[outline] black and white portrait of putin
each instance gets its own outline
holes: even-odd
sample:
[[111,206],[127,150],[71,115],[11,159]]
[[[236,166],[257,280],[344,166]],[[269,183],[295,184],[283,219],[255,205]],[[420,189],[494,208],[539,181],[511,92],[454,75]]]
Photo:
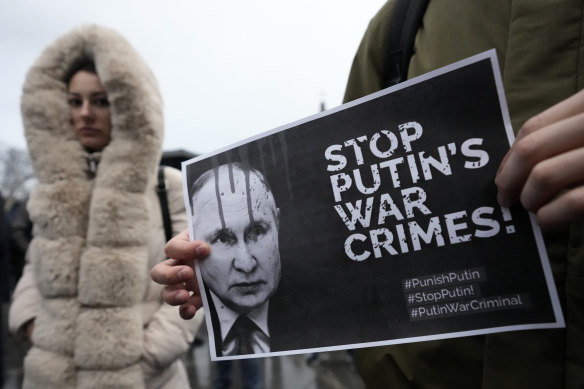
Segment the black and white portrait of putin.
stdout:
[[278,238],[279,212],[269,185],[261,173],[240,163],[230,163],[208,170],[193,183],[191,190],[193,230],[194,238],[207,242],[211,248],[209,257],[199,263],[201,275],[207,292],[208,302],[207,312],[211,314],[215,336],[217,356],[223,356],[270,352],[271,337],[268,316],[270,299],[277,290],[280,279],[281,267]]

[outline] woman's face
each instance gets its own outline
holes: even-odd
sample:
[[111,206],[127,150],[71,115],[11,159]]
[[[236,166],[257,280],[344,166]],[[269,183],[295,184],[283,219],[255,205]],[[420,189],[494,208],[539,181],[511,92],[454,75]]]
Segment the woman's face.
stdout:
[[111,122],[110,105],[105,91],[97,75],[93,73],[81,70],[74,74],[70,81],[68,89],[68,103],[70,108],[72,125],[80,142],[84,148],[90,151],[101,151],[109,144],[111,137]]

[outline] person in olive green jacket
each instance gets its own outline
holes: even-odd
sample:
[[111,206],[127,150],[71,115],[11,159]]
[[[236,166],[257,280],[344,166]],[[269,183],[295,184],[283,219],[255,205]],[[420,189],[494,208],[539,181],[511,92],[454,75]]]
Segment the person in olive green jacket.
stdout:
[[[356,350],[356,358],[359,371],[369,389],[385,388],[482,388],[486,389],[515,388],[584,388],[584,208],[584,91],[579,93],[584,83],[584,0],[431,0],[416,37],[408,74],[411,78],[492,48],[496,48],[513,127],[518,132],[516,141],[502,164],[495,181],[499,190],[499,202],[504,206],[518,201],[535,214],[541,226],[566,321],[566,329],[523,331]],[[345,95],[346,102],[382,89],[389,24],[395,1],[389,0],[371,21],[354,59]]]
[[[411,78],[492,48],[496,49],[513,126],[519,133],[496,178],[500,204],[507,205],[519,201],[536,215],[544,231],[547,248],[567,325],[566,329],[524,331],[356,350],[356,357],[359,370],[369,389],[418,389],[584,388],[584,185],[584,92],[580,92],[584,83],[584,0],[431,0],[415,40],[415,51],[407,73]],[[189,241],[188,232],[184,231],[166,245],[166,254],[170,259],[155,266],[151,274],[155,281],[165,285],[162,295],[167,304],[180,305],[181,317],[190,319],[202,305],[193,271],[189,264],[208,255],[209,246],[199,241]],[[372,20],[355,57],[344,100],[349,101],[382,89],[388,28],[395,0],[389,0]]]

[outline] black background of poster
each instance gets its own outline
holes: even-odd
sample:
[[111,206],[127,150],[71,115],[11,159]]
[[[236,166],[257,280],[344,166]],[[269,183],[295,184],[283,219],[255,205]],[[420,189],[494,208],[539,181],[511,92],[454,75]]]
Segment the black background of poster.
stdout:
[[[346,345],[535,322],[554,322],[554,317],[528,215],[523,209],[512,208],[513,221],[506,223],[496,200],[495,174],[499,164],[509,146],[490,60],[486,59],[377,98],[284,130],[188,165],[186,182],[191,183],[201,174],[214,166],[241,160],[263,172],[272,187],[280,213],[280,250],[282,262],[282,278],[278,292],[270,304],[270,309],[279,311],[272,331],[283,332],[286,339],[284,350]],[[486,166],[476,170],[463,168],[464,158],[460,152],[450,158],[453,175],[434,174],[434,179],[411,184],[405,163],[397,169],[403,173],[402,187],[395,189],[382,179],[382,187],[373,195],[377,201],[381,193],[389,193],[403,212],[400,190],[414,186],[422,187],[428,196],[425,203],[433,215],[418,215],[414,219],[425,227],[430,217],[464,210],[468,213],[481,206],[493,207],[502,229],[496,236],[440,247],[424,245],[422,250],[393,256],[388,254],[358,262],[350,260],[344,252],[344,241],[351,234],[334,209],[335,202],[330,181],[331,172],[327,172],[326,148],[363,135],[370,136],[382,130],[390,130],[399,136],[398,125],[412,121],[420,122],[424,131],[422,137],[412,143],[413,153],[424,151],[438,158],[437,147],[455,142],[459,151],[461,143],[470,138],[484,138],[482,149],[488,152],[490,159]],[[485,267],[488,281],[480,284],[482,297],[527,293],[535,309],[523,308],[420,321],[410,321],[401,280],[411,277],[470,268]],[[381,162],[363,146],[365,163],[360,167],[364,182],[370,182],[369,165]],[[343,193],[343,202],[364,199],[369,196],[353,190]],[[343,148],[350,164],[341,171],[348,172],[357,167],[352,148]],[[376,228],[377,209],[375,205],[370,228]],[[391,158],[408,155],[401,146]],[[507,234],[504,227],[512,223],[517,233]],[[389,229],[395,220],[390,217],[385,220]],[[368,229],[359,228],[355,231],[368,235]]]

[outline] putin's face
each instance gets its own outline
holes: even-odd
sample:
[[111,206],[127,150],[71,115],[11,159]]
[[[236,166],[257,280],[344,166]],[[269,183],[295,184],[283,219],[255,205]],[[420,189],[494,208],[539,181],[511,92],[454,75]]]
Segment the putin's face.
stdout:
[[194,237],[206,241],[211,248],[209,257],[199,263],[202,277],[208,287],[231,309],[240,314],[249,312],[267,301],[277,289],[281,270],[278,242],[278,213],[273,196],[268,190],[260,177],[254,172],[244,172],[235,167],[224,165],[219,167],[193,197],[194,223],[193,227]]

